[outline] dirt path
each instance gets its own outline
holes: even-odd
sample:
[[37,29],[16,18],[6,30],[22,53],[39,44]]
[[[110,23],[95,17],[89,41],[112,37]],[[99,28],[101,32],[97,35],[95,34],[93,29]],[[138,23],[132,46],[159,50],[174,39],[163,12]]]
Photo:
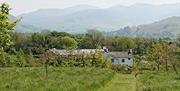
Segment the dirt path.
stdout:
[[113,80],[106,85],[106,86],[99,90],[100,91],[135,91],[136,89],[136,81],[133,75],[125,74],[118,74],[113,78],[115,79],[111,79]]

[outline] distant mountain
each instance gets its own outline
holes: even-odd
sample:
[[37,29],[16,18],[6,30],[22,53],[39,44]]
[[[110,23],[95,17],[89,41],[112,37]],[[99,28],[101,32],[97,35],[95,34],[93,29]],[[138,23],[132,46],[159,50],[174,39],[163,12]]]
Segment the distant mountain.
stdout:
[[160,21],[155,22],[150,24],[145,24],[134,27],[126,27],[116,31],[108,32],[107,34],[112,36],[113,35],[119,35],[134,36],[139,35],[144,36],[148,37],[146,36],[153,37],[172,37],[179,33],[180,33],[180,17],[171,17],[164,19]]
[[36,27],[39,29],[45,29],[43,28],[59,31],[64,31],[72,33],[76,33],[85,32],[87,29],[92,28],[96,28],[102,31],[110,31],[117,30],[123,27],[128,26],[134,26],[142,24],[146,24],[169,17],[174,16],[180,16],[180,7],[179,3],[177,4],[172,4],[158,5],[140,4],[136,4],[131,6],[125,7],[127,6],[119,6],[121,5],[111,7],[109,8],[99,8],[91,6],[85,5],[81,5],[63,9],[43,9],[33,12],[25,14],[19,16],[24,18],[23,19],[22,23],[25,24],[31,25]]
[[[18,32],[37,32],[41,30],[32,25],[23,23],[22,22],[21,20],[17,25],[15,31]],[[10,14],[10,19],[13,20],[17,19],[16,18],[15,16],[11,15]]]
[[24,19],[24,21],[29,21],[33,22],[33,20],[38,20],[50,18],[57,17],[59,17],[74,13],[75,12],[86,10],[93,9],[98,9],[97,7],[86,5],[79,5],[77,6],[71,7],[64,9],[42,9],[29,13],[20,15],[20,17],[23,17]]

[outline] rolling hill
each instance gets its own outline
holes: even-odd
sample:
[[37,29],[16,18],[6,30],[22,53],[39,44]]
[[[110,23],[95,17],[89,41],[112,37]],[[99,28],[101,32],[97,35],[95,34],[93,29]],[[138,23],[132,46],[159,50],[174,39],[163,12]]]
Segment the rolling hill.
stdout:
[[[40,31],[40,29],[30,24],[28,24],[22,23],[22,21],[18,23],[15,30],[17,32],[36,32]],[[11,20],[15,20],[17,18],[15,16],[11,15],[10,14],[10,18]]]
[[175,17],[170,17],[156,22],[149,24],[145,24],[132,27],[130,27],[128,26],[123,28],[116,31],[109,32],[106,34],[111,35],[119,35],[134,36],[138,35],[153,37],[172,37],[179,33],[180,33],[180,17],[177,17],[173,16]]
[[23,14],[17,17],[23,17],[23,19],[22,23],[30,26],[24,26],[24,28],[29,28],[29,27],[33,29],[32,26],[35,28],[40,29],[45,29],[43,28],[59,31],[64,31],[72,33],[81,33],[86,31],[87,29],[92,28],[96,28],[102,31],[110,31],[117,30],[123,27],[128,26],[136,26],[142,24],[146,24],[151,23],[158,20],[164,19],[168,17],[175,16],[180,16],[180,9],[179,4],[171,4],[159,5],[139,4],[134,4],[136,5],[126,6],[122,6],[120,5],[107,8],[99,8],[87,5],[81,5],[63,9],[42,9],[37,11],[24,14]]

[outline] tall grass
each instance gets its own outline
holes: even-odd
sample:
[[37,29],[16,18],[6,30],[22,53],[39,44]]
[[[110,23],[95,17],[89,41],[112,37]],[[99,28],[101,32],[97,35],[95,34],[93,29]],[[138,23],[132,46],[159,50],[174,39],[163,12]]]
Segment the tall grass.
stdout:
[[46,78],[45,72],[44,68],[37,68],[33,67],[35,68],[1,68],[0,71],[0,91],[94,91],[96,90],[107,83],[109,81],[110,81],[115,74],[112,70],[107,69],[89,68],[77,68],[73,67],[65,68],[52,68],[52,67],[48,69],[48,77]]
[[143,71],[140,76],[138,80],[138,84],[137,82],[138,86],[137,84],[138,91],[180,91],[180,76],[176,75],[174,72],[170,71],[167,72],[163,71],[157,72],[159,71]]

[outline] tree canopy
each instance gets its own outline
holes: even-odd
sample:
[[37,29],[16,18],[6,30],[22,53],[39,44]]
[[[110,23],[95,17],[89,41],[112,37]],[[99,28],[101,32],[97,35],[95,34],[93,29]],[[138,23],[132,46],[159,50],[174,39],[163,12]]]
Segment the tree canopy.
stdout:
[[10,8],[8,4],[4,3],[0,6],[0,48],[2,51],[5,47],[6,48],[12,44],[12,42],[11,37],[9,33],[13,30],[14,30],[14,29],[16,25],[19,20],[11,21],[10,19],[10,15],[9,14]]

